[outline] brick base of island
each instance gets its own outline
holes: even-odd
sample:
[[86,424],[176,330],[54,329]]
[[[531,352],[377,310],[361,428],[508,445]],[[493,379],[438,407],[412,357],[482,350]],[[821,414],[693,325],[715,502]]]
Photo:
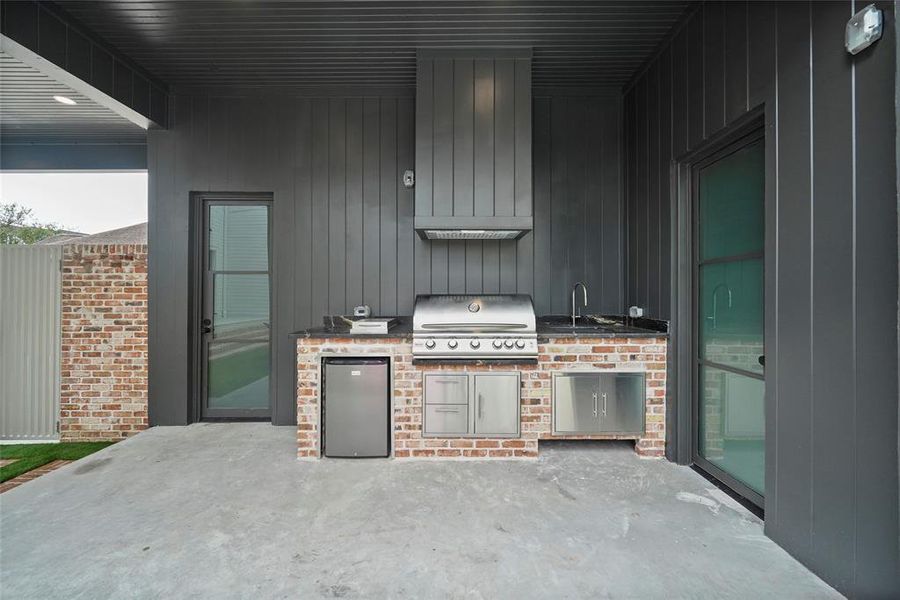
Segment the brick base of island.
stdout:
[[[634,439],[637,454],[649,457],[662,457],[665,451],[666,337],[663,333],[657,337],[565,337],[539,338],[539,358],[536,364],[413,364],[411,339],[405,336],[363,337],[305,336],[297,339],[297,388],[298,458],[320,458],[321,363],[325,355],[368,356],[385,356],[390,357],[393,383],[392,404],[392,457],[397,458],[472,458],[485,459],[536,458],[540,440],[583,440]],[[423,437],[423,373],[438,371],[470,373],[514,370],[521,372],[520,438]],[[589,371],[640,371],[646,374],[645,432],[640,435],[554,435],[552,428],[552,373],[557,372]]]

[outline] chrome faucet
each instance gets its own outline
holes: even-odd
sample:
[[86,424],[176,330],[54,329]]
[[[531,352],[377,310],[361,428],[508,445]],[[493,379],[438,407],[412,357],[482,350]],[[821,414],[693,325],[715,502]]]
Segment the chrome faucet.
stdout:
[[572,325],[574,328],[576,324],[576,320],[580,315],[576,308],[576,292],[579,286],[581,286],[583,293],[583,306],[587,308],[588,302],[588,295],[586,286],[583,282],[579,281],[573,285],[571,296],[571,303],[572,311],[571,315],[572,321]]

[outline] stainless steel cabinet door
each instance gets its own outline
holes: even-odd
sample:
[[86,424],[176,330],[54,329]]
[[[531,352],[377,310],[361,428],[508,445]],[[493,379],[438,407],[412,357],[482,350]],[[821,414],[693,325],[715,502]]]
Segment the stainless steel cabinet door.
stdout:
[[600,380],[599,374],[588,373],[584,374],[558,374],[553,377],[553,414],[554,422],[553,427],[554,433],[567,434],[583,433],[587,434],[600,432],[599,408]]
[[424,377],[425,393],[425,404],[468,404],[468,375],[462,375],[426,374]]
[[645,385],[645,373],[625,373],[615,372],[600,374],[600,432],[605,433],[630,434],[642,433],[644,429]]
[[476,435],[492,435],[515,436],[519,434],[519,399],[520,395],[519,376],[515,374],[474,375],[474,431]]

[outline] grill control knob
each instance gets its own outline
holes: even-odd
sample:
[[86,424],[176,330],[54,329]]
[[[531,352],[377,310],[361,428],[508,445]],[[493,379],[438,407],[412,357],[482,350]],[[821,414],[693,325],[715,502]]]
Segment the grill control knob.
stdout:
[[523,340],[518,340],[515,342],[515,346],[519,349],[523,349],[525,346],[525,341]]
[[452,349],[454,349],[458,346],[458,342],[457,341],[452,339],[453,340],[448,341],[448,347]]
[[431,349],[433,349],[435,346],[435,341],[432,339],[430,339],[425,342],[425,344],[426,348]]
[[498,340],[494,340],[492,344],[495,349],[500,349],[502,346],[503,345],[501,340],[497,339]]
[[513,342],[511,339],[507,339],[506,341],[505,339],[504,346],[507,348],[512,348],[513,346]]
[[480,347],[480,341],[474,339],[470,341],[470,346],[474,349],[476,349]]

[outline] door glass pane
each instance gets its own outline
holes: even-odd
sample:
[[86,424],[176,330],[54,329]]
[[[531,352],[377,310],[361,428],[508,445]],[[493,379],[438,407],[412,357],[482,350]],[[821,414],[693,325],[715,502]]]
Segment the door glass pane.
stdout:
[[764,147],[763,140],[759,140],[701,170],[699,176],[700,210],[700,260],[762,251],[764,236]]
[[722,469],[760,494],[764,494],[765,444],[764,409],[764,380],[728,372],[711,367],[701,366],[699,380],[700,401],[698,418],[699,422],[699,452],[702,457]]
[[749,371],[763,373],[763,368],[758,361],[763,352],[763,263],[761,259],[749,259],[739,261],[701,265],[699,269],[699,345],[700,357],[705,360]]
[[207,416],[241,415],[240,411],[268,409],[270,404],[270,274],[268,205],[247,203],[243,204],[207,204],[208,229],[206,238],[208,262],[204,282],[204,340],[206,352],[206,400],[203,406]]
[[259,341],[268,339],[270,306],[269,293],[269,274],[223,274],[213,274],[214,284],[214,309],[213,316],[214,336],[215,340],[242,341]]
[[209,269],[216,271],[269,271],[268,243],[268,205],[210,205],[209,210]]
[[216,409],[238,409],[267,408],[269,404],[269,342],[250,343],[217,341],[209,344],[208,381],[207,385],[208,407]]

